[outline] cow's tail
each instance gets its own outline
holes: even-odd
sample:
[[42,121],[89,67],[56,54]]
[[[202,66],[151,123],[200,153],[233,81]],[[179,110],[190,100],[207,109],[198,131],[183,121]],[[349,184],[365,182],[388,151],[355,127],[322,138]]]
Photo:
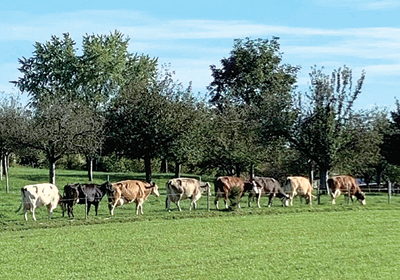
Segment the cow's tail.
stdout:
[[21,203],[19,207],[15,212],[16,213],[20,211],[22,207],[24,199],[25,194],[25,190],[26,189],[22,188],[21,187],[22,199]]

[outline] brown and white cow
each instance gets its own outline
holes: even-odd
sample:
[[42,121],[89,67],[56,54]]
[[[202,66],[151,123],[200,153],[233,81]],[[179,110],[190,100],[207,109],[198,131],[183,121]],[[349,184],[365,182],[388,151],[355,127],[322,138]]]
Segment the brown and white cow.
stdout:
[[356,197],[358,201],[359,201],[361,205],[365,205],[366,203],[365,198],[365,194],[362,192],[360,187],[358,183],[354,177],[346,175],[341,175],[343,176],[337,176],[329,178],[327,182],[330,189],[331,190],[332,204],[336,204],[336,200],[342,193],[346,195],[353,200],[353,197]]
[[258,194],[252,191],[249,194],[248,206],[250,207],[251,199],[253,196],[257,196],[256,197],[258,208],[261,208],[260,203],[260,197],[263,196],[269,196],[268,207],[272,206],[273,199],[276,197],[280,198],[282,202],[282,206],[286,206],[286,200],[289,199],[289,195],[286,194],[280,184],[276,179],[268,177],[254,177],[254,181],[258,190]]
[[[214,203],[215,203],[217,209],[219,209],[218,205],[218,201],[220,197],[224,199],[225,205],[226,210],[228,207],[227,201],[230,193],[233,187],[236,187],[240,189],[241,193],[241,198],[246,191],[252,191],[258,194],[258,190],[255,185],[254,181],[249,181],[245,183],[241,178],[233,176],[223,176],[217,178],[214,183],[215,191],[215,199]],[[239,209],[240,207],[240,202],[239,204]]]
[[289,206],[293,206],[293,198],[298,195],[299,195],[306,198],[306,203],[312,205],[312,198],[315,198],[312,194],[312,187],[308,178],[297,176],[293,177],[287,177],[287,179],[284,185],[284,191],[289,195],[289,199],[286,200],[286,205]]
[[145,182],[137,180],[126,180],[121,182],[113,183],[112,186],[113,191],[107,193],[109,202],[109,206],[110,214],[113,215],[116,206],[122,206],[125,202],[127,203],[136,202],[136,214],[138,214],[140,208],[141,214],[143,214],[143,203],[147,200],[149,195],[152,194],[157,197],[159,196],[158,187],[154,182],[150,183]]
[[58,188],[54,184],[46,183],[41,184],[27,185],[21,189],[22,198],[22,202],[19,208],[16,212],[18,212],[21,208],[23,206],[25,220],[27,220],[27,210],[31,211],[33,219],[36,221],[35,213],[35,209],[46,205],[48,209],[49,219],[51,219],[52,212],[57,206],[60,202],[61,198]]
[[175,203],[181,212],[181,208],[179,204],[181,200],[188,198],[191,200],[189,211],[193,206],[195,210],[197,206],[196,202],[200,199],[202,193],[208,193],[209,197],[211,194],[211,185],[207,182],[201,182],[198,180],[191,178],[175,178],[170,180],[166,184],[167,195],[166,202],[166,209],[170,210],[170,205],[171,201]]

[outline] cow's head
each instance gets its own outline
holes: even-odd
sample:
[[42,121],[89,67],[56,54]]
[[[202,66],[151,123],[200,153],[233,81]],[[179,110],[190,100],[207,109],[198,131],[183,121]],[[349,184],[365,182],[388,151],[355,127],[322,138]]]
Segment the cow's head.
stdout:
[[244,183],[244,192],[250,192],[250,194],[259,194],[261,190],[259,189],[257,184],[256,184],[255,180],[249,180],[249,181]]
[[64,203],[71,206],[77,203],[79,203],[79,194],[78,187],[80,187],[80,184],[69,184],[64,187],[64,194],[63,199]]
[[204,194],[208,194],[206,195],[211,196],[211,187],[210,183],[206,182],[204,183],[203,181],[201,184],[200,182],[201,193]]
[[357,192],[355,195],[357,199],[361,205],[366,205],[365,196],[364,192],[360,191],[361,192]]
[[158,187],[155,182],[151,182],[150,185],[150,186],[152,189],[151,194],[156,195],[154,196],[159,197],[159,194]]
[[114,192],[114,189],[112,185],[109,181],[104,182],[101,186],[101,189],[106,193],[108,197],[113,196]]

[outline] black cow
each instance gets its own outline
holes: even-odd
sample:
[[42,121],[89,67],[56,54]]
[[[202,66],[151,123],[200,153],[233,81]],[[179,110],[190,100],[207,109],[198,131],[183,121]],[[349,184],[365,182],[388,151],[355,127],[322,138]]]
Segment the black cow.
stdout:
[[283,205],[281,206],[286,206],[285,202],[289,197],[284,191],[280,185],[280,184],[276,179],[267,177],[254,177],[254,181],[257,187],[258,192],[253,192],[253,191],[249,193],[249,197],[248,204],[250,208],[250,204],[252,197],[256,196],[257,204],[260,209],[260,197],[263,196],[268,196],[269,198],[268,207],[271,207],[274,198],[277,197],[281,199]]
[[[75,183],[77,184],[69,184],[64,187],[64,194],[62,200],[67,209],[69,218],[70,216],[74,217],[73,210],[73,204],[85,204],[85,200],[87,197],[87,214],[89,214],[90,208],[92,204],[95,206],[96,217],[98,213],[98,206],[105,194],[112,192],[112,184],[108,181],[100,185],[91,183],[83,184]],[[64,208],[63,210],[63,217],[64,215]]]

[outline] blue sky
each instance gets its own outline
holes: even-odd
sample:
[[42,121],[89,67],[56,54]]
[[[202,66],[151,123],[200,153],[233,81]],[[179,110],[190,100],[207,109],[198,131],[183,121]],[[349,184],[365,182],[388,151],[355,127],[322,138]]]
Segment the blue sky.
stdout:
[[221,59],[228,56],[232,48],[234,39],[247,37],[269,39],[273,36],[279,37],[284,63],[301,66],[301,71],[298,76],[299,91],[307,89],[308,75],[311,66],[324,67],[327,75],[333,70],[345,65],[353,69],[353,80],[358,79],[362,70],[366,70],[366,79],[362,93],[356,103],[356,109],[368,109],[376,105],[393,109],[396,97],[400,99],[400,0],[322,0],[256,1],[216,0],[132,1],[124,0],[104,1],[100,0],[92,1],[77,0],[61,1],[22,1],[16,0],[1,4],[0,13],[0,91],[9,93],[17,91],[8,81],[19,79],[18,58],[32,56],[33,44],[37,41],[43,43],[49,40],[52,35],[60,36],[67,31],[77,43],[79,49],[84,34],[107,34],[117,29],[130,38],[130,52],[135,53],[142,53],[159,58],[159,63],[171,63],[171,68],[176,71],[176,76],[185,86],[192,80],[194,91],[206,94],[206,87],[212,80],[209,66],[213,64],[218,65]]

